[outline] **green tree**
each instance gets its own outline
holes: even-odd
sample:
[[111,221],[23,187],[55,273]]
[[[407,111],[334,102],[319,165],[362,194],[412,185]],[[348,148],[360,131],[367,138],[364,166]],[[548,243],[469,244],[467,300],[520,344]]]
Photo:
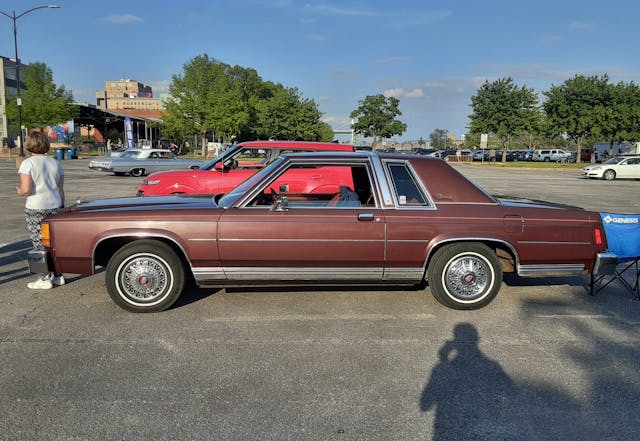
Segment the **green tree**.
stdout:
[[287,88],[279,84],[268,82],[263,86],[269,91],[266,97],[259,98],[252,101],[256,111],[256,133],[259,138],[269,138],[314,141],[331,141],[333,137],[333,131],[329,125],[321,121],[322,114],[314,100],[304,98],[296,88]]
[[640,88],[633,82],[627,83],[619,82],[621,83],[609,86],[609,93],[607,105],[603,109],[601,113],[602,119],[600,122],[600,135],[610,143],[610,149],[613,150],[613,144],[625,141],[640,141]]
[[566,135],[577,147],[577,161],[580,162],[582,145],[586,139],[594,135],[605,135],[608,130],[605,122],[610,116],[610,112],[607,108],[611,105],[611,89],[607,75],[586,77],[582,75],[577,75],[558,86],[553,85],[548,91],[543,92],[546,97],[543,107],[549,121],[550,132],[554,135]]
[[313,100],[303,98],[297,89],[263,81],[255,70],[237,66],[231,66],[201,54],[185,64],[183,74],[173,76],[164,119],[163,135],[176,139],[189,139],[192,134],[198,133],[201,139],[202,153],[205,153],[207,135],[212,133],[212,138],[222,142],[233,140],[240,141],[257,137],[302,140],[330,140],[333,135],[331,128],[320,120],[322,114]]
[[436,128],[429,136],[431,147],[435,149],[447,149],[449,142],[449,134],[448,130]]
[[399,108],[399,100],[394,97],[386,97],[379,93],[378,95],[368,96],[358,102],[358,108],[351,112],[350,117],[356,120],[352,127],[356,134],[362,135],[366,137],[372,137],[374,144],[384,138],[389,138],[395,135],[401,135],[407,128],[406,124],[396,119],[396,117],[402,114]]
[[169,90],[171,95],[166,104],[165,129],[162,131],[174,136],[184,136],[190,133],[199,133],[201,140],[202,156],[206,154],[206,146],[207,134],[212,132],[214,140],[226,141],[237,135],[249,123],[249,114],[246,103],[243,99],[243,86],[242,81],[238,79],[237,72],[240,68],[233,68],[226,64],[210,58],[206,55],[196,57],[184,65],[184,73],[180,75],[173,75]]
[[[524,131],[536,131],[540,120],[540,113],[538,109],[538,100],[534,90],[524,86],[518,87],[511,77],[499,79],[493,82],[486,81],[471,99],[472,114],[470,116],[470,132],[475,133],[485,133],[494,135],[500,142],[504,151],[508,148],[513,138]],[[501,156],[506,161],[506,153]]]
[[[21,90],[22,108],[22,125],[29,129],[51,126],[73,119],[79,112],[78,106],[74,105],[72,93],[66,90],[64,86],[57,86],[53,81],[53,75],[51,69],[44,63],[37,62],[23,66],[21,80],[24,86]],[[6,114],[13,132],[18,132],[18,113],[16,97],[8,96],[7,101]]]

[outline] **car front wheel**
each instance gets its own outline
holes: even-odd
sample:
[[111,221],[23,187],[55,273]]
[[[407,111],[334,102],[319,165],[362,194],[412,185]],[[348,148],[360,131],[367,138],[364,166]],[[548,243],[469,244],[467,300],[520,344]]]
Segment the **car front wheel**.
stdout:
[[140,177],[144,176],[145,172],[145,170],[141,168],[137,168],[132,170],[131,169],[130,175],[136,177]]
[[502,269],[496,254],[486,245],[479,243],[458,243],[445,246],[436,252],[428,268],[428,283],[432,293],[438,302],[450,308],[463,310],[478,309],[486,305],[492,301],[500,290],[502,279]]
[[613,180],[615,179],[616,175],[615,171],[610,169],[607,169],[603,174],[603,179],[608,181]]
[[111,298],[120,307],[131,312],[155,312],[162,311],[170,307],[180,295],[184,287],[185,279],[185,272],[183,263],[170,246],[159,241],[153,240],[141,240],[127,244],[117,251],[109,261],[106,268],[106,287]]

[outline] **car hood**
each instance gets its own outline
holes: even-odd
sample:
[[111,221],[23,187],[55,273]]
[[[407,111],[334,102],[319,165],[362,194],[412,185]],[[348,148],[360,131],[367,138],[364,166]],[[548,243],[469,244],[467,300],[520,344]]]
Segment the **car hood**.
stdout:
[[534,200],[523,198],[519,198],[503,196],[494,196],[497,201],[503,206],[511,207],[532,208],[566,209],[585,210],[582,208],[565,204],[552,203],[544,201]]
[[74,212],[113,211],[140,210],[173,209],[215,208],[218,206],[211,195],[199,195],[187,196],[177,195],[175,196],[139,197],[131,197],[104,199],[100,199],[83,202],[79,201],[74,205],[66,209],[65,212]]

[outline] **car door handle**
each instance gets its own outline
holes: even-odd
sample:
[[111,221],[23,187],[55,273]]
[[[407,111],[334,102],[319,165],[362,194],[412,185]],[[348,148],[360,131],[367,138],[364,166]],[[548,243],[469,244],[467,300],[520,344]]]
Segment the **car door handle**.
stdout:
[[374,219],[374,214],[370,213],[359,213],[358,216],[358,220],[361,221],[373,221]]

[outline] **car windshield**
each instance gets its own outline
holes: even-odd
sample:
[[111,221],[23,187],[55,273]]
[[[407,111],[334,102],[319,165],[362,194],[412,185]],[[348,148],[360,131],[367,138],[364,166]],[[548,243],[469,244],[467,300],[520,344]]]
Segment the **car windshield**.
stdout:
[[264,168],[257,173],[251,176],[236,187],[219,200],[218,203],[219,207],[227,208],[231,206],[244,194],[251,188],[263,179],[264,176],[270,173],[275,168],[280,166],[280,164],[284,159],[280,157]]
[[604,164],[617,164],[624,160],[626,158],[622,157],[613,157],[604,162]]
[[237,145],[232,145],[227,149],[214,158],[204,164],[200,165],[199,170],[209,170],[213,169],[215,165],[224,159],[228,157],[240,149],[242,148]]
[[136,158],[141,155],[141,151],[137,150],[127,150],[129,151],[125,151],[121,156],[121,157],[126,158]]

